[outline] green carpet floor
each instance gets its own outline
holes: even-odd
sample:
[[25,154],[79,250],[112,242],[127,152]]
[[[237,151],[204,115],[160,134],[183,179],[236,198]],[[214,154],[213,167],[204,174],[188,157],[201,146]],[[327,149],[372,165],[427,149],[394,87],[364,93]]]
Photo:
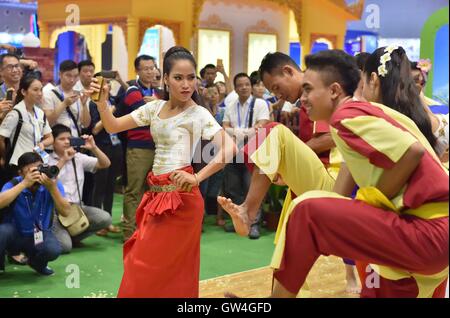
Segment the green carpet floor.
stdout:
[[[108,234],[108,237],[91,236],[83,241],[84,247],[74,249],[70,254],[61,256],[49,265],[55,271],[55,275],[48,277],[43,277],[37,274],[28,266],[6,265],[6,272],[0,275],[0,297],[4,298],[35,297],[45,298],[52,297],[72,298],[93,297],[115,297],[122,275],[122,246],[120,234]],[[201,280],[262,267],[268,265],[272,256],[274,233],[263,230],[260,239],[254,240],[239,237],[233,233],[225,233],[222,228],[215,226],[215,216],[208,216],[205,221],[205,231],[202,235],[201,246],[201,263],[200,276]],[[122,207],[122,199],[121,195],[116,195],[113,212],[113,224],[119,224]],[[79,271],[79,287],[76,278],[76,271]]]

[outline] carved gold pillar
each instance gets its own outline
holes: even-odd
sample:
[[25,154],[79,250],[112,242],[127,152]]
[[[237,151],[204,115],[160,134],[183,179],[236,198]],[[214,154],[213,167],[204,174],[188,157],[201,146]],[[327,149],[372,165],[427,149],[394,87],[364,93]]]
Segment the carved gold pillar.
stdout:
[[128,16],[127,21],[127,37],[128,61],[128,73],[130,79],[135,77],[134,61],[137,56],[139,49],[139,19],[132,16]]
[[40,21],[39,20],[38,26],[39,24],[40,43],[40,47],[43,48],[49,48],[50,46],[50,42],[49,44],[50,38],[50,37],[48,25],[47,23]]
[[[305,56],[310,54],[311,52],[312,47],[311,44],[311,33],[310,31],[303,31],[301,37],[302,38],[301,45],[301,65],[304,70],[306,67],[304,60]],[[307,29],[305,28],[303,28],[303,30]]]

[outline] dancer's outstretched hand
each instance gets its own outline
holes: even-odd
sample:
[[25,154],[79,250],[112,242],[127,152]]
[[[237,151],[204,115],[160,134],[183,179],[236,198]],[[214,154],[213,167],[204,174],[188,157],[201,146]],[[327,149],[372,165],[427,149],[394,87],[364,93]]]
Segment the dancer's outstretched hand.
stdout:
[[247,209],[241,205],[241,207],[233,203],[232,200],[221,196],[217,196],[217,201],[227,213],[231,216],[233,224],[237,234],[241,236],[248,236],[250,229],[250,223],[247,211]]
[[173,181],[173,182],[177,187],[179,189],[183,191],[190,191],[193,187],[198,185],[195,176],[185,171],[180,170],[176,170],[170,175],[169,179]]
[[89,89],[84,91],[84,92],[87,96],[91,96],[96,93],[100,92],[100,90],[102,90],[102,94],[101,95],[100,100],[95,102],[97,105],[102,104],[104,104],[104,107],[100,108],[99,107],[99,111],[106,108],[106,102],[108,98],[110,89],[108,84],[106,83],[101,87],[99,82],[97,78],[93,78],[91,83]]

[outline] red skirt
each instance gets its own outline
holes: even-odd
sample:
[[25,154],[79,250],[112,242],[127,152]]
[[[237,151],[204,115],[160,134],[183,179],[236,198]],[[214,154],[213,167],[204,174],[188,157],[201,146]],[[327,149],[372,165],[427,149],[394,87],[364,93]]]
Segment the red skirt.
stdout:
[[[191,192],[174,191],[170,192],[146,192],[136,212],[136,220],[137,228],[133,235],[124,245],[124,273],[117,297],[124,298],[198,298],[199,289],[200,245],[201,231],[204,208],[204,204],[199,188],[195,187]],[[147,178],[149,186],[159,186],[172,184],[169,179],[170,173],[156,176],[150,172]],[[192,166],[181,169],[193,174]]]

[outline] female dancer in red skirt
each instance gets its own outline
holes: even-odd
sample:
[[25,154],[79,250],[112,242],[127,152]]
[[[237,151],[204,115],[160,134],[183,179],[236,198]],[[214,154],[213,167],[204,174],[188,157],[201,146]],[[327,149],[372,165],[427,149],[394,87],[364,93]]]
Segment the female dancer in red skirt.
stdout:
[[[163,64],[163,71],[166,99],[153,101],[139,108],[129,115],[118,118],[113,116],[106,104],[107,86],[103,87],[103,96],[97,104],[105,128],[110,134],[135,128],[139,126],[149,126],[156,145],[156,150],[153,169],[147,178],[150,189],[144,196],[136,214],[137,229],[130,239],[124,244],[124,273],[117,297],[152,297],[195,298],[199,295],[200,242],[204,203],[198,187],[199,183],[223,168],[226,162],[231,160],[237,151],[233,140],[229,137],[206,109],[198,105],[196,89],[196,62],[191,53],[183,47],[173,47],[166,53]],[[196,175],[193,171],[191,164],[195,147],[201,138],[211,140],[219,149],[215,158]],[[93,82],[91,88],[92,92],[99,92],[100,86]]]

